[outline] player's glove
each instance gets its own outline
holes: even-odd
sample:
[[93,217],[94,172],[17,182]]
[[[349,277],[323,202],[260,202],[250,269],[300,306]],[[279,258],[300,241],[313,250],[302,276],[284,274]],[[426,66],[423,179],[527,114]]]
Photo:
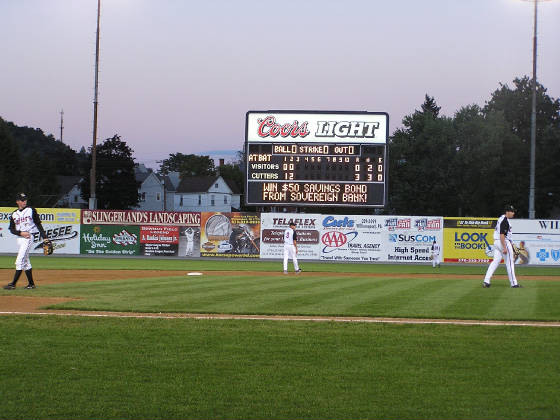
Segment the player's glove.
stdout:
[[519,256],[521,252],[520,248],[512,242],[513,256],[513,260],[515,261]]
[[43,254],[46,255],[51,255],[53,252],[53,244],[51,240],[47,239],[46,238],[43,242]]

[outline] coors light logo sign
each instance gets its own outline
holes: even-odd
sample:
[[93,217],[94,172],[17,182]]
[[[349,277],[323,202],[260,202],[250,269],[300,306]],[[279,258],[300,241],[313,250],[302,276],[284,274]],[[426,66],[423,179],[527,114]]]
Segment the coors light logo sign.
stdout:
[[332,142],[385,144],[388,136],[388,113],[350,112],[323,112],[301,111],[251,111],[247,113],[246,132],[247,142],[278,142],[282,141],[311,143],[316,142],[326,143]]

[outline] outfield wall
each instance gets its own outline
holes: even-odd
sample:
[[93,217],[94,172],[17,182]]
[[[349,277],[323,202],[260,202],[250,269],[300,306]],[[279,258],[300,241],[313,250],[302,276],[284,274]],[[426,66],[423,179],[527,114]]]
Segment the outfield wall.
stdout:
[[[345,215],[286,213],[114,211],[109,210],[47,209],[39,208],[38,212],[49,237],[53,240],[56,254],[69,255],[104,255],[203,258],[252,258],[283,259],[283,233],[290,222],[296,223],[299,259],[306,260],[363,262],[430,263],[430,246],[434,240],[442,245],[442,261],[449,263],[488,263],[492,257],[491,247],[496,218],[453,218],[413,216]],[[560,220],[540,220],[512,219],[515,243],[524,247],[524,252],[516,263],[535,265],[560,265]],[[16,253],[16,238],[8,229],[9,217],[14,207],[0,207],[0,253]],[[35,235],[33,253],[42,252],[40,239]]]

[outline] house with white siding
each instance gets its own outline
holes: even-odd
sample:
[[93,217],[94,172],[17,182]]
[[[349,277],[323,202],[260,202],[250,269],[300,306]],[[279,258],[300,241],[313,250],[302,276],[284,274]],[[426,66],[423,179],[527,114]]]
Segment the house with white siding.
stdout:
[[211,176],[191,177],[182,179],[174,193],[173,206],[174,211],[211,211],[224,212],[239,211],[240,207],[241,195],[234,183],[224,179],[218,175],[216,176]]

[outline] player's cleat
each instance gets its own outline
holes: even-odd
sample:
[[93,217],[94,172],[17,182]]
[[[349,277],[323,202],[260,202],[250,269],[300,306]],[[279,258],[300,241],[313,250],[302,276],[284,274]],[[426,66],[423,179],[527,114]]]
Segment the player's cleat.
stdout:
[[302,271],[303,270],[299,269],[294,272],[297,274],[298,274],[302,272]]
[[521,288],[524,287],[519,284],[517,284],[510,287],[513,288]]
[[483,282],[483,288],[490,288],[491,284],[490,286],[490,283]]
[[34,289],[37,287],[33,284],[29,284],[24,288],[27,289]]
[[16,288],[15,285],[14,285],[10,283],[5,286],[3,288],[7,290],[14,290]]
[[288,271],[283,271],[283,274],[288,274]]

